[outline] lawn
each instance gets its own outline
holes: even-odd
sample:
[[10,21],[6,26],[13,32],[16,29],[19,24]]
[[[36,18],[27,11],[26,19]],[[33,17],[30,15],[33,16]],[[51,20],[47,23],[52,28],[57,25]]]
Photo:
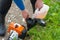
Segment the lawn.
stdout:
[[45,27],[43,27],[39,25],[38,24],[29,31],[29,33],[31,40],[60,40],[60,0],[43,0],[45,4],[49,5],[50,7],[49,11],[45,19],[44,19],[46,22],[47,23]]

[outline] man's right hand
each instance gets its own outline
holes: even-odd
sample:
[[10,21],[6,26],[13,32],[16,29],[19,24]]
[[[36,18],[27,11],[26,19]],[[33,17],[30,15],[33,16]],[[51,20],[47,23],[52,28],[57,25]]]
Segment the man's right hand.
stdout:
[[22,11],[22,15],[24,19],[30,18],[29,17],[28,9],[27,11],[26,9]]

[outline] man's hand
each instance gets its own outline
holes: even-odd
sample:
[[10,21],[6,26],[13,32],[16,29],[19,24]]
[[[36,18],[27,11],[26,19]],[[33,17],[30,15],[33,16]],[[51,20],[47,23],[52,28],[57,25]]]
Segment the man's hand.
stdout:
[[43,3],[42,0],[37,0],[35,4],[35,8],[37,9],[37,8],[41,9],[43,7]]
[[29,19],[29,14],[27,10],[26,9],[22,11],[22,14],[23,18],[27,19],[28,17]]

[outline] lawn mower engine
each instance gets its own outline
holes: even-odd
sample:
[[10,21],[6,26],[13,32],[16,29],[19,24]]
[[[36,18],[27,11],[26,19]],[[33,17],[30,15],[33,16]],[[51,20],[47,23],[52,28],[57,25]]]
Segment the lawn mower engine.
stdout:
[[25,27],[24,26],[17,23],[15,23],[11,22],[9,25],[8,30],[7,30],[10,35],[9,36],[7,40],[19,40],[19,38],[23,40],[25,38],[27,31]]

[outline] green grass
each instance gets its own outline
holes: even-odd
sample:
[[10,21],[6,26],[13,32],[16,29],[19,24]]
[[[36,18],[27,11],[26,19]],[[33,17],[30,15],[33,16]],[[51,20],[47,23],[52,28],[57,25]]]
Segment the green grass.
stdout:
[[60,40],[60,0],[43,0],[45,4],[49,5],[50,7],[49,11],[45,19],[46,23],[47,23],[46,26],[47,27],[44,27],[37,25],[29,31],[30,36],[31,40]]

